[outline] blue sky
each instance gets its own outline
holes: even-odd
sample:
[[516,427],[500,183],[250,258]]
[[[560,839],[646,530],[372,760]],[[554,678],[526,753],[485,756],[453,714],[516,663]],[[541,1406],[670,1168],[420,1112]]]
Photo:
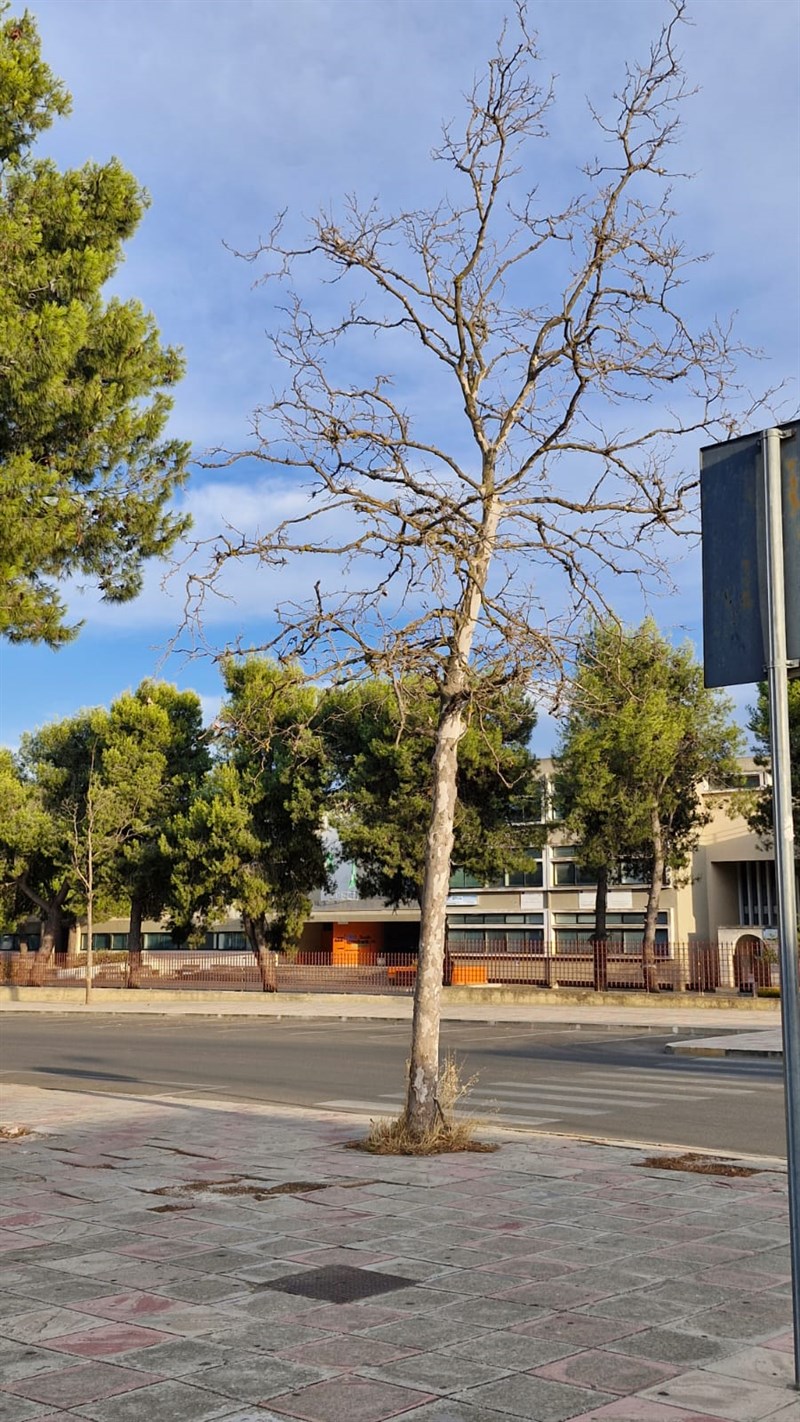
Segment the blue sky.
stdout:
[[[251,249],[282,207],[303,216],[353,190],[394,210],[435,200],[442,171],[428,161],[443,118],[458,115],[461,95],[492,48],[507,0],[158,0],[33,0],[45,58],[73,92],[73,116],[56,124],[40,146],[64,167],[116,154],[151,193],[152,204],[114,285],[118,293],[139,297],[155,314],[164,338],[185,348],[189,373],[177,393],[172,428],[202,455],[211,445],[244,443],[250,411],[277,381],[264,331],[272,323],[271,295],[252,286],[254,271],[227,248]],[[800,10],[794,0],[694,0],[680,41],[690,82],[700,90],[687,106],[678,165],[695,176],[677,189],[678,224],[691,249],[715,254],[692,278],[689,299],[701,322],[737,310],[740,337],[767,355],[756,384],[792,383],[771,416],[788,419],[797,408],[800,202]],[[150,569],[142,597],[126,607],[105,607],[91,595],[73,596],[72,607],[87,623],[77,642],[57,652],[34,647],[0,649],[0,742],[14,745],[23,729],[109,699],[153,673],[198,690],[212,714],[221,690],[213,661],[166,654],[180,614],[181,580],[162,588],[165,567]],[[668,9],[660,0],[534,0],[529,9],[546,65],[557,77],[557,102],[539,179],[560,192],[572,188],[577,167],[593,152],[585,97],[603,102],[620,81],[625,59],[642,55]],[[226,518],[248,528],[269,520],[276,498],[262,468],[240,466],[224,475],[195,472],[181,501],[194,513],[196,536],[212,537]],[[208,637],[217,645],[267,625],[277,593],[275,579],[248,568],[236,577],[233,602],[218,603],[209,620]],[[673,569],[679,592],[649,607],[669,635],[700,638],[700,559],[695,547]],[[646,610],[635,587],[619,589],[618,611],[636,621]],[[550,748],[547,724],[537,737],[540,752]],[[740,708],[753,699],[747,688],[736,691]]]

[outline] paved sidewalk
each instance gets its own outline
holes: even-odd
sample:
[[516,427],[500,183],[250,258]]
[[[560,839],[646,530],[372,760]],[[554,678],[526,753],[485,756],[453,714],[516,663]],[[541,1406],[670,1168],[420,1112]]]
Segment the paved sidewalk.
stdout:
[[2,1119],[32,1127],[36,1134],[0,1144],[4,1183],[0,1215],[5,1291],[0,1300],[0,1420],[87,1418],[99,1422],[382,1422],[393,1417],[415,1422],[762,1422],[800,1422],[800,1399],[793,1388],[785,1175],[774,1161],[752,1175],[725,1177],[643,1167],[648,1152],[525,1133],[491,1132],[499,1151],[416,1160],[368,1156],[344,1147],[364,1126],[349,1116],[206,1100],[124,1097],[12,1087],[3,1091]]
[[[412,1021],[413,996],[350,994],[289,994],[229,993],[221,997],[209,992],[200,1000],[167,1001],[167,993],[131,994],[127,1000],[110,990],[87,1006],[77,990],[67,1000],[49,1001],[31,995],[16,999],[0,996],[1,1012],[49,1012],[105,1015],[111,1013],[174,1016],[251,1016],[282,1018],[320,1018]],[[470,1022],[520,1022],[558,1025],[651,1027],[667,1032],[706,1027],[711,1034],[728,1028],[747,1033],[757,1030],[780,1030],[780,1005],[757,1009],[750,1007],[674,1007],[665,995],[644,996],[640,1005],[620,1005],[599,999],[586,1003],[547,1001],[504,1003],[490,1000],[466,1002],[449,999],[445,991],[442,1001],[442,1020]]]

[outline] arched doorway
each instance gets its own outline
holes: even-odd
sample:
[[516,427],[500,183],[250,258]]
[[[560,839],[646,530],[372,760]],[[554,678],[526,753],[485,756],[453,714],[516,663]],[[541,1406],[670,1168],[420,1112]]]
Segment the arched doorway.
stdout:
[[735,946],[733,962],[735,987],[744,992],[750,991],[754,993],[758,988],[770,986],[771,978],[769,957],[762,939],[752,934],[746,934],[738,939]]

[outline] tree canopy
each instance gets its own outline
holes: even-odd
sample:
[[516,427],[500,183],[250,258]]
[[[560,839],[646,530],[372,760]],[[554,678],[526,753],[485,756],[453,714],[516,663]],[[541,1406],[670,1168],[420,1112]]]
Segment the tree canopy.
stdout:
[[[639,627],[627,630],[611,620],[593,625],[583,640],[570,690],[557,759],[556,797],[568,834],[578,841],[583,865],[598,872],[600,896],[625,861],[642,865],[650,883],[644,935],[646,948],[652,947],[664,868],[683,871],[708,815],[698,792],[700,781],[735,776],[742,733],[730,721],[731,705],[727,698],[704,687],[702,670],[688,644],[676,648],[662,636],[650,618]],[[605,937],[604,905],[599,901],[596,932]]]
[[75,635],[59,587],[66,579],[84,579],[98,587],[104,599],[121,603],[135,597],[142,585],[142,560],[167,553],[189,522],[168,509],[170,497],[187,476],[188,445],[164,434],[172,402],[168,392],[182,375],[183,363],[177,348],[162,345],[154,319],[136,300],[102,299],[101,290],[123,260],[123,244],[133,235],[148,203],[147,195],[116,158],[61,173],[52,161],[34,158],[30,145],[71,105],[69,95],[41,58],[38,34],[30,13],[14,19],[0,3],[0,585],[0,637],[59,646]]
[[[396,904],[421,900],[438,714],[436,687],[412,677],[400,685],[377,679],[326,693],[321,709],[323,732],[332,760],[335,790],[331,806],[344,858],[357,864],[359,891]],[[524,826],[523,804],[539,796],[538,765],[528,745],[537,718],[529,700],[517,687],[495,692],[474,716],[460,747],[453,862],[486,883],[506,870],[524,866],[531,843],[531,825]]]
[[322,834],[329,775],[327,753],[314,719],[320,695],[297,667],[281,668],[263,659],[254,658],[241,661],[230,660],[223,668],[227,696],[216,725],[218,762],[185,813],[176,815],[167,836],[174,861],[172,882],[173,918],[187,928],[234,903],[239,904],[247,934],[254,947],[293,948],[311,907],[310,894],[328,883],[327,859]]
[[[790,751],[790,768],[792,785],[795,852],[800,857],[800,679],[791,679],[788,685]],[[771,742],[769,692],[767,683],[760,683],[758,689],[757,704],[750,710],[749,728],[753,736],[757,753],[756,758],[758,765],[770,766]],[[772,840],[774,831],[772,791],[768,786],[750,804],[748,810],[748,823],[766,841]]]

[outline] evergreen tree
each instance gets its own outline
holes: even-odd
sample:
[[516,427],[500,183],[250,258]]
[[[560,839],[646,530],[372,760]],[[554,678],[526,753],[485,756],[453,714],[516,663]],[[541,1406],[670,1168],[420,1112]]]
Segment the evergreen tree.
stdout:
[[599,874],[595,938],[605,938],[605,891],[623,862],[643,864],[650,880],[643,936],[646,975],[651,986],[656,924],[665,868],[683,872],[708,814],[697,791],[700,781],[735,776],[742,735],[730,721],[730,700],[704,687],[702,671],[688,645],[673,648],[649,618],[639,628],[628,630],[611,621],[593,625],[580,647],[557,759],[556,799],[568,834],[582,846],[581,861]]
[[[336,778],[335,819],[344,857],[357,863],[359,892],[384,898],[393,905],[420,900],[424,875],[425,843],[433,790],[433,762],[438,712],[436,687],[413,677],[398,685],[377,679],[327,693],[321,713]],[[484,882],[495,880],[507,869],[524,868],[532,842],[532,827],[524,825],[523,803],[537,797],[539,790],[537,762],[527,746],[537,719],[528,699],[515,687],[481,698],[482,712],[474,714],[460,746],[453,863]]]
[[[800,858],[800,680],[790,680],[788,686],[790,753],[790,767],[792,787],[795,852]],[[771,738],[769,696],[767,683],[760,683],[758,689],[758,698],[756,706],[750,709],[749,728],[753,735],[757,753],[756,760],[759,765],[769,767],[771,763]],[[750,826],[767,842],[772,840],[774,831],[772,791],[771,786],[764,789],[749,805],[747,815]]]
[[163,435],[171,404],[168,392],[183,373],[178,350],[162,346],[153,317],[137,301],[103,300],[100,291],[121,263],[124,243],[133,235],[147,204],[147,196],[116,158],[61,173],[51,161],[32,157],[31,144],[70,104],[69,95],[41,59],[38,35],[30,14],[14,19],[0,2],[0,637],[59,646],[79,630],[68,624],[58,584],[75,575],[89,579],[109,602],[126,602],[141,590],[143,559],[167,553],[189,522],[168,510],[170,496],[187,475],[188,445]]
[[320,696],[296,667],[280,668],[265,660],[254,658],[239,662],[230,660],[223,670],[228,695],[217,723],[220,760],[186,813],[176,815],[165,837],[168,850],[174,857],[171,912],[176,925],[195,929],[229,906],[239,905],[248,939],[255,950],[294,948],[311,907],[311,892],[328,884],[328,870],[322,834],[329,772],[325,748],[315,721]]

